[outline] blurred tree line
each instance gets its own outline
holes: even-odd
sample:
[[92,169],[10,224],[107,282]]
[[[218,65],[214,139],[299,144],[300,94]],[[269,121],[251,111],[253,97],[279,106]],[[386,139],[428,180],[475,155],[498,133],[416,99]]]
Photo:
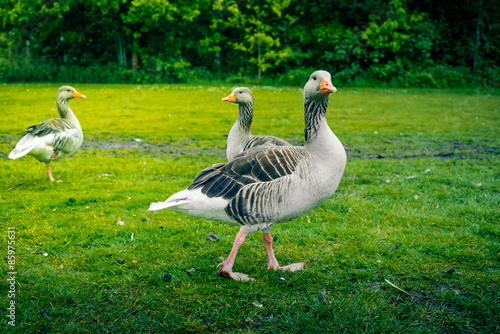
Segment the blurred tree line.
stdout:
[[498,1],[492,0],[364,0],[54,0],[0,0],[0,81],[121,82],[185,82],[192,79],[201,80],[246,81],[265,83],[302,85],[314,69],[325,69],[334,74],[335,80],[347,83],[370,84],[384,82],[391,85],[441,87],[467,85],[471,83],[495,84],[500,82],[500,13]]

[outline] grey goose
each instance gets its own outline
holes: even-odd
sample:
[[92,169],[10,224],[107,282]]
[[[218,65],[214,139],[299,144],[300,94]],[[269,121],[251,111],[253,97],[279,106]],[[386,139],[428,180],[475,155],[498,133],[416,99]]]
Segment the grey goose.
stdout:
[[52,161],[58,161],[74,153],[81,145],[83,141],[83,135],[81,127],[78,120],[70,108],[68,101],[74,98],[85,98],[85,96],[76,91],[73,87],[67,86],[63,86],[59,88],[57,95],[57,107],[61,118],[50,119],[33,126],[28,127],[24,132],[23,136],[9,155],[9,159],[16,159],[25,155],[29,155],[46,164],[49,180],[54,181],[49,163]]
[[261,135],[255,136],[251,134],[251,126],[253,118],[253,114],[254,104],[253,95],[250,89],[246,87],[239,87],[234,89],[230,95],[222,99],[222,101],[232,102],[239,105],[239,110],[236,122],[235,123],[228,134],[227,149],[226,153],[228,161],[232,160],[237,155],[253,147],[260,146],[264,146],[268,147],[275,146],[291,146],[291,144],[277,137]]
[[243,243],[247,234],[262,230],[268,258],[267,269],[302,270],[303,263],[280,267],[272,248],[273,237],[269,234],[273,224],[290,221],[301,216],[331,197],[338,187],[346,165],[346,153],[341,143],[329,127],[326,120],[326,111],[331,93],[337,90],[331,83],[331,75],[325,71],[313,72],[304,88],[305,146],[256,147],[239,154],[229,162],[216,164],[201,171],[188,188],[172,195],[165,202],[151,203],[149,210],[154,211],[166,209],[194,217],[216,220],[240,227],[229,255],[219,266],[219,275],[231,277],[236,280],[249,280],[248,275],[231,271],[239,248]]

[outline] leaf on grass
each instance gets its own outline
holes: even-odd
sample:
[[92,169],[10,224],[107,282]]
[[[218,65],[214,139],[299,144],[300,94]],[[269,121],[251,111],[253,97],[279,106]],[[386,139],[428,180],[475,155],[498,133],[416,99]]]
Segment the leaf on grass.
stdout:
[[163,281],[166,282],[172,282],[172,275],[168,274],[165,274],[163,277]]
[[38,312],[37,315],[40,316],[44,316],[48,317],[48,313],[47,315],[48,311],[46,310],[42,310]]
[[120,220],[117,222],[117,225],[123,226],[124,224],[124,222]]
[[263,307],[263,305],[256,301],[253,301],[252,304],[257,307]]
[[324,288],[319,291],[319,295],[321,300],[324,300],[326,296],[326,288]]
[[206,238],[207,240],[212,241],[219,241],[219,239],[215,233],[211,232],[206,236]]
[[191,275],[191,273],[193,273],[199,270],[198,268],[191,268],[189,269],[185,272],[189,275]]

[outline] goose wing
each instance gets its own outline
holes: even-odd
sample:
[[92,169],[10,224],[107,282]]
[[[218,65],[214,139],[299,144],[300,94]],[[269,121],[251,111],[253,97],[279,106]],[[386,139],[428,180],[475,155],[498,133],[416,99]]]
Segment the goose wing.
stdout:
[[55,151],[70,152],[74,150],[74,147],[78,141],[78,130],[62,119],[56,119],[47,120],[36,125],[32,126],[25,130],[25,136],[28,135],[41,138],[45,137],[47,144],[51,145]]
[[275,147],[267,148],[257,147],[244,152],[238,155],[231,161],[224,164],[216,164],[211,167],[205,169],[198,174],[188,190],[201,188],[202,193],[210,198],[215,197],[219,197],[230,200],[235,197],[242,187],[249,184],[268,182],[272,181],[293,173],[298,163],[301,159],[303,155],[303,148],[299,147],[288,147]]
[[278,146],[292,146],[291,144],[284,140],[273,136],[268,136],[261,135],[257,136],[254,136],[246,143],[245,144],[242,151],[246,151],[252,148],[259,146],[267,147]]

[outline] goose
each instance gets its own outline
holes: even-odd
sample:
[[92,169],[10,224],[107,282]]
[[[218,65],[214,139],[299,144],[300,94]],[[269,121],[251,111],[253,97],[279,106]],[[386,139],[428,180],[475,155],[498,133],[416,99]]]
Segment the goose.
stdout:
[[83,141],[83,135],[81,127],[78,120],[70,108],[68,102],[71,98],[87,98],[75,90],[75,88],[68,86],[63,86],[59,88],[57,95],[57,107],[61,118],[50,119],[33,126],[27,128],[24,132],[23,136],[9,155],[9,159],[16,159],[27,154],[46,164],[49,180],[54,181],[51,170],[50,162],[60,160],[75,152],[81,145]]
[[330,94],[337,91],[331,82],[331,75],[325,71],[314,71],[304,88],[305,142],[304,146],[290,146],[256,147],[243,152],[227,163],[218,163],[199,172],[190,186],[186,189],[170,196],[165,202],[151,203],[149,210],[154,211],[165,209],[191,216],[219,221],[240,227],[229,255],[223,262],[218,265],[220,275],[243,281],[252,279],[248,275],[232,271],[237,252],[250,232],[262,231],[268,259],[267,269],[277,269],[294,271],[303,269],[304,263],[297,263],[281,267],[276,259],[272,246],[273,239],[270,234],[273,224],[286,222],[301,216],[331,197],[338,187],[346,165],[346,154],[342,144],[329,127],[326,120],[326,113]]
[[235,103],[239,105],[239,111],[237,119],[230,131],[228,137],[227,151],[226,153],[228,161],[232,160],[236,155],[253,147],[260,146],[291,146],[291,144],[279,138],[272,136],[255,136],[251,134],[251,127],[253,116],[253,96],[251,90],[246,87],[239,87],[234,89],[230,95],[222,99],[222,101],[231,102]]

